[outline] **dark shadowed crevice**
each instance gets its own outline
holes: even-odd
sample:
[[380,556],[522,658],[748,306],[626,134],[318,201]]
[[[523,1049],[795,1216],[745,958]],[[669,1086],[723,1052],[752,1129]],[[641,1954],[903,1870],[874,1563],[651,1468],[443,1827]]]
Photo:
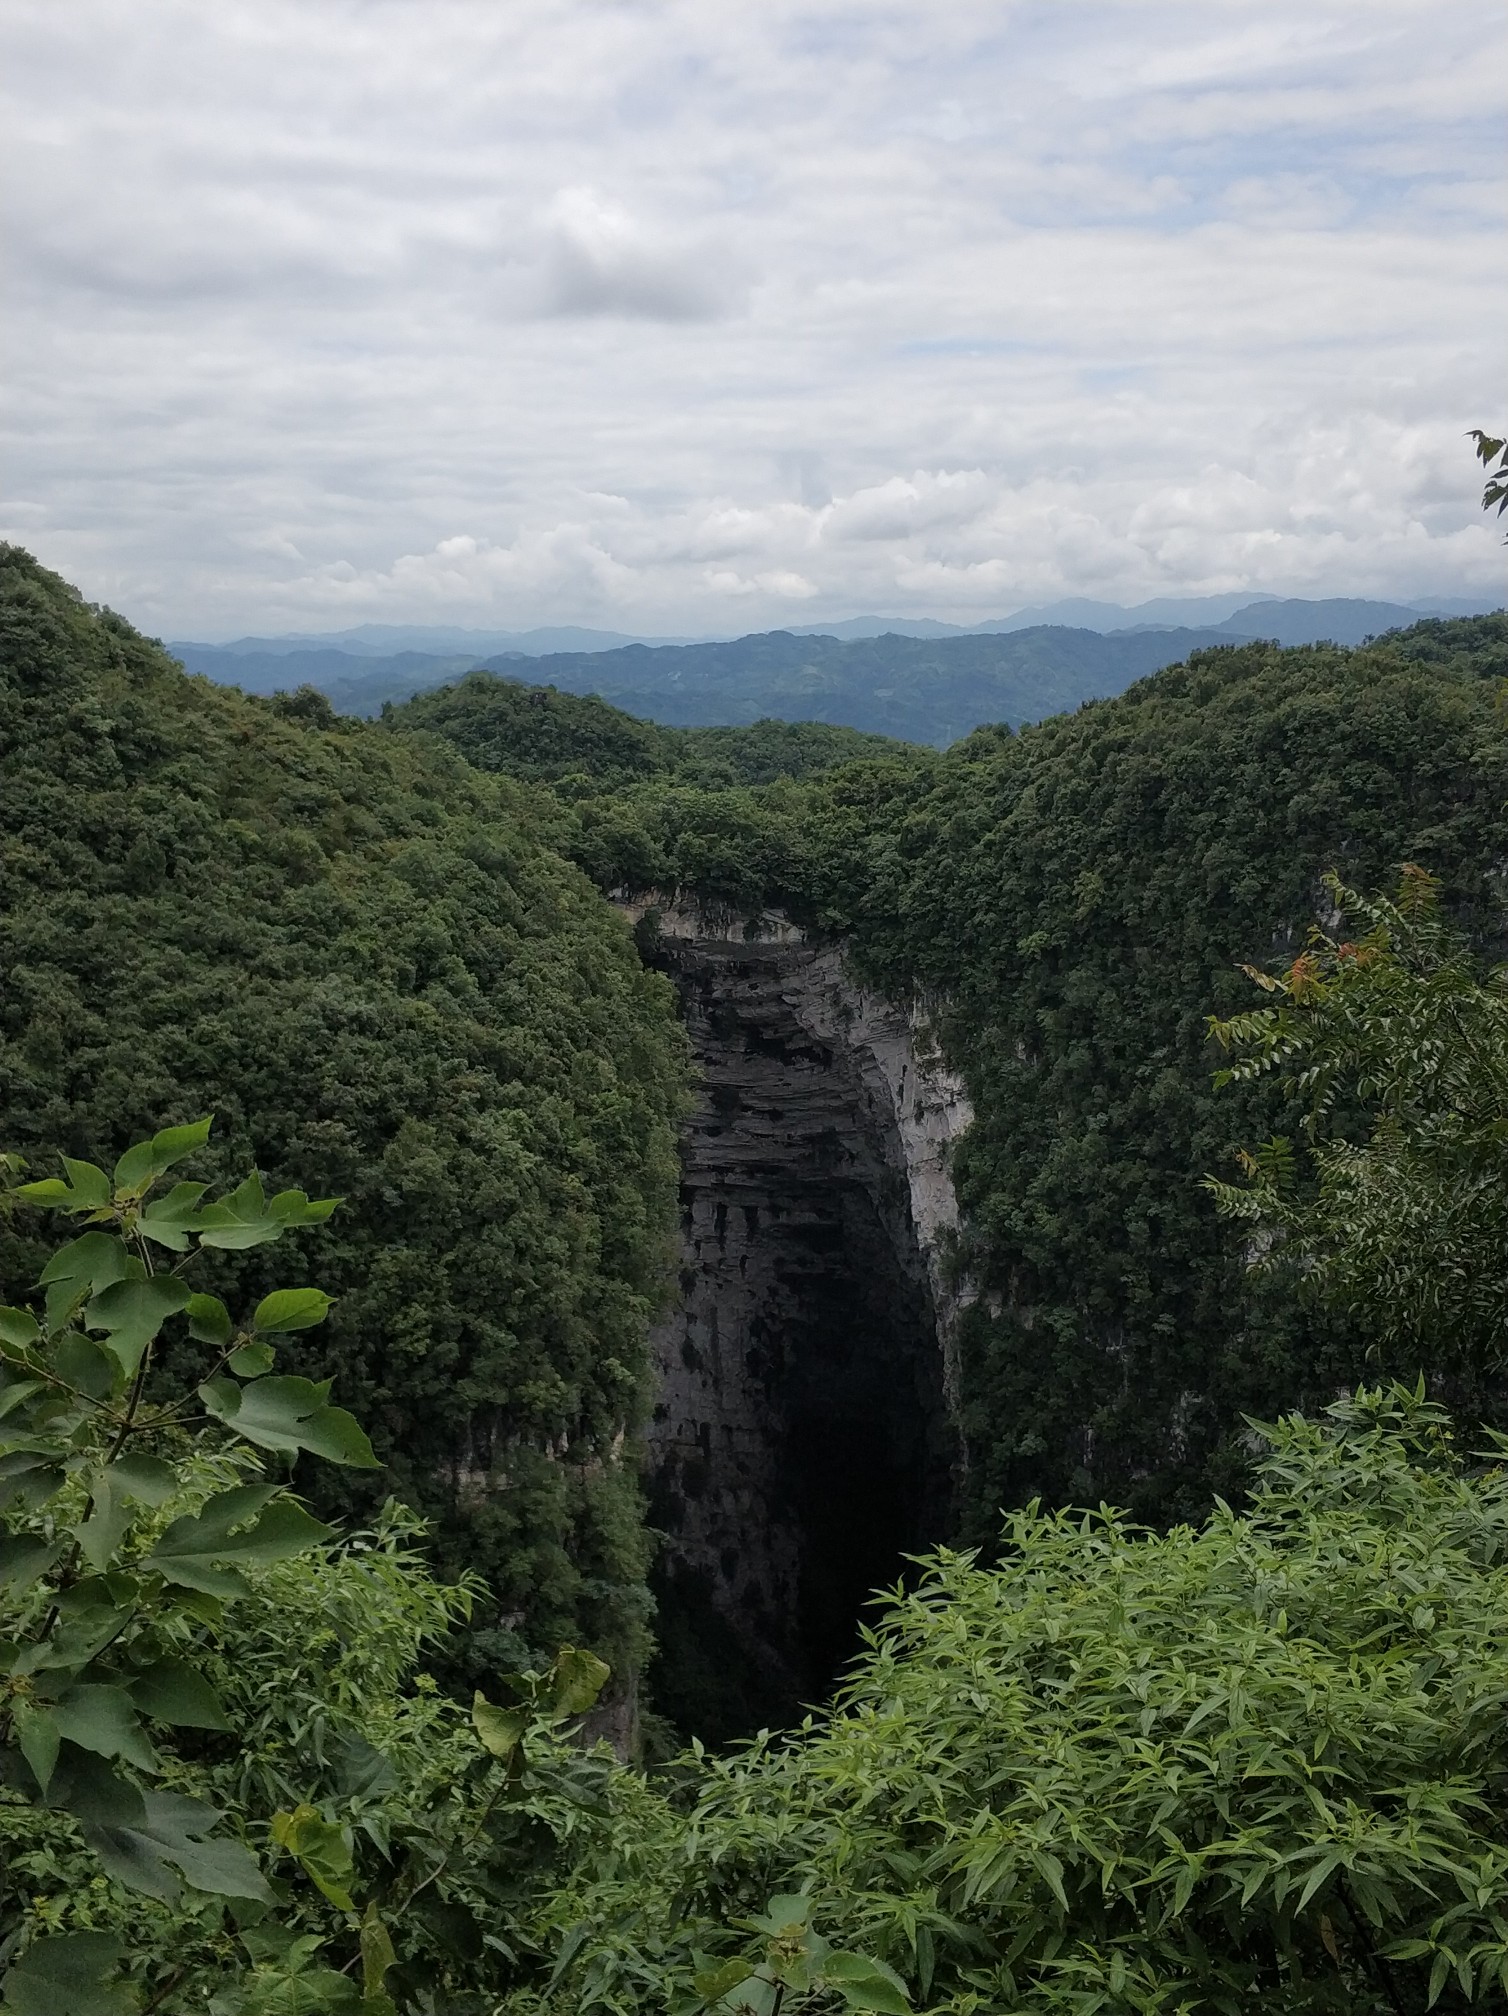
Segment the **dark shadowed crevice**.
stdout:
[[682,1731],[715,1742],[798,1717],[803,1704],[823,1700],[856,1650],[867,1598],[904,1572],[904,1556],[947,1537],[953,1441],[944,1406],[942,1360],[926,1265],[916,1242],[902,1142],[867,1080],[858,1048],[813,1036],[802,1020],[804,978],[813,956],[805,945],[678,941],[658,953],[677,983],[704,1083],[683,1147],[680,1304],[656,1334],[660,1386],[650,1436],[651,1522],[665,1537],[655,1581],[660,1652],[649,1677],[653,1705]]

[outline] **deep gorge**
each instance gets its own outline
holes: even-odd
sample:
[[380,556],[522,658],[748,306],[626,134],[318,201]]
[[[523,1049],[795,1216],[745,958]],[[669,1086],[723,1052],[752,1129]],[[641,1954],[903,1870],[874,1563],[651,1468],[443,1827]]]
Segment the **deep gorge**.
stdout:
[[699,1073],[697,1104],[683,1136],[679,1297],[653,1338],[658,1391],[648,1433],[651,1525],[664,1535],[655,1587],[662,1652],[651,1680],[654,1703],[680,1727],[714,1741],[797,1716],[802,1704],[821,1700],[859,1644],[859,1623],[870,1592],[901,1574],[905,1555],[946,1538],[962,1455],[951,1402],[950,1335],[957,1298],[944,1277],[944,1245],[957,1213],[945,1165],[949,1144],[971,1116],[960,1087],[928,1050],[922,1020],[856,988],[844,974],[839,948],[814,942],[776,913],[748,919],[723,906],[632,903],[650,959],[674,980]]

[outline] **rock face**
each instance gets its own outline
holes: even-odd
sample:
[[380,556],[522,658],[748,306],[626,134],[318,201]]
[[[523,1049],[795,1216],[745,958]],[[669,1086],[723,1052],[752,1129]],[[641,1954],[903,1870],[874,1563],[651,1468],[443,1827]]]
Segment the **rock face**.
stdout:
[[971,1116],[960,1086],[928,1049],[921,1017],[856,988],[845,975],[839,948],[812,942],[778,915],[752,921],[708,905],[661,904],[640,929],[657,928],[653,958],[676,981],[703,1086],[684,1140],[680,1304],[654,1337],[660,1382],[650,1433],[651,1522],[667,1535],[659,1578],[661,1656],[655,1696],[682,1726],[714,1738],[783,1717],[824,1693],[856,1645],[859,1614],[870,1591],[901,1573],[903,1554],[946,1536],[953,1475],[962,1456],[954,1421],[951,1334],[958,1300],[945,1281],[942,1249],[957,1216],[946,1153]]

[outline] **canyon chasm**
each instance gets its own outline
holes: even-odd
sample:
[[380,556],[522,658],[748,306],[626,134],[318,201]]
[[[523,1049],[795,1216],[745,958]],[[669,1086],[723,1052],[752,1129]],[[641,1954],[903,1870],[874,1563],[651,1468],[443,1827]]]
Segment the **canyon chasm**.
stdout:
[[679,1292],[653,1337],[657,1395],[647,1433],[650,1524],[662,1537],[655,1583],[661,1652],[651,1679],[655,1705],[682,1729],[714,1741],[790,1720],[826,1695],[854,1652],[868,1596],[903,1573],[906,1555],[945,1540],[963,1452],[957,1424],[953,1331],[963,1296],[946,1265],[957,1209],[948,1169],[949,1148],[972,1117],[961,1083],[940,1060],[924,1013],[866,991],[846,973],[841,946],[817,940],[774,911],[751,918],[728,906],[656,896],[621,899],[648,959],[674,981],[698,1073],[696,1104],[683,1133]]

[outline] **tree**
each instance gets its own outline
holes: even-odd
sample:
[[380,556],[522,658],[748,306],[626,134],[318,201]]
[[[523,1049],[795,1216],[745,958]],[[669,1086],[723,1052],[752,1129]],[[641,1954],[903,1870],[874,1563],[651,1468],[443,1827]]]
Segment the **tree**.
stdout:
[[1442,914],[1437,878],[1414,866],[1405,867],[1394,899],[1364,898],[1329,875],[1325,882],[1339,915],[1354,921],[1355,935],[1341,940],[1315,927],[1304,952],[1279,976],[1244,969],[1269,998],[1268,1005],[1208,1025],[1236,1060],[1217,1080],[1230,1085],[1276,1074],[1304,1109],[1301,1142],[1281,1136],[1242,1156],[1245,1184],[1208,1183],[1224,1216],[1246,1225],[1268,1259],[1299,1268],[1314,1292],[1355,1318],[1388,1363],[1479,1380],[1500,1372],[1508,1349],[1508,967],[1484,968]]
[[1150,1534],[1114,1513],[1018,1513],[1008,1521],[1006,1561],[996,1571],[944,1552],[888,1607],[832,1713],[727,1757],[687,1759],[667,1795],[621,1773],[605,1848],[537,1902],[537,1943],[551,1926],[562,1944],[557,1980],[507,2001],[508,2016],[660,2016],[664,2010],[748,2016],[912,2007],[940,2016],[1263,2010],[1265,2016],[1377,2016],[1501,2007],[1508,1990],[1508,1731],[1500,1707],[1508,1681],[1508,1438],[1494,1437],[1485,1467],[1457,1454],[1445,1414],[1414,1388],[1362,1391],[1313,1421],[1293,1416],[1260,1431],[1265,1452],[1248,1512],[1219,1506],[1201,1528]]
[[1488,480],[1484,488],[1482,509],[1489,512],[1495,504],[1498,517],[1508,508],[1508,440],[1490,436],[1480,429],[1472,429],[1470,436],[1475,442],[1477,458],[1488,473]]
[[[198,1278],[207,1259],[265,1246],[330,1216],[335,1201],[265,1190],[255,1174],[221,1197],[169,1174],[206,1146],[209,1120],[163,1130],[104,1169],[64,1156],[64,1177],[25,1183],[19,1157],[4,1157],[8,1208],[54,1208],[83,1228],[41,1270],[41,1306],[0,1310],[0,1983],[12,2016],[111,2016],[208,2007],[213,2016],[394,2016],[398,2009],[483,2010],[510,1952],[501,1900],[520,1867],[541,1859],[596,1790],[607,1765],[558,1740],[594,1702],[608,1671],[592,1654],[563,1648],[548,1672],[515,1677],[507,1710],[477,1696],[469,1715],[415,1668],[467,1614],[476,1585],[439,1586],[415,1549],[423,1528],[391,1501],[370,1532],[343,1537],[313,1517],[276,1472],[297,1455],[375,1468],[368,1438],[321,1384],[273,1369],[285,1339],[324,1320],[331,1298],[312,1286],[271,1290],[240,1325]],[[181,1392],[157,1376],[176,1328],[175,1362],[197,1349],[199,1375]]]

